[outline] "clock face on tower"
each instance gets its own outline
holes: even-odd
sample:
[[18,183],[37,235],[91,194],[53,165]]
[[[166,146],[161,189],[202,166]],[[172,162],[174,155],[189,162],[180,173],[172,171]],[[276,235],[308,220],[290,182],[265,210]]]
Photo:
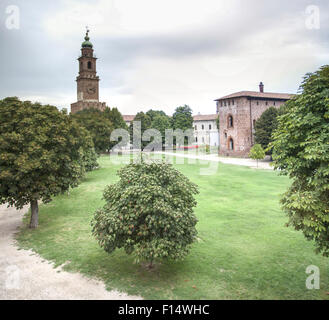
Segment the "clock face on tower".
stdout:
[[96,92],[96,87],[91,85],[87,87],[87,93],[91,95],[91,94],[95,94]]

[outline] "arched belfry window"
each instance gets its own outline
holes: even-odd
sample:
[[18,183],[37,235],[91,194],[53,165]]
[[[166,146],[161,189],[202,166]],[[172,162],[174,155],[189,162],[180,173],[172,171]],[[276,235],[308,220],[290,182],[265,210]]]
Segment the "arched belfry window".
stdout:
[[231,128],[233,127],[233,117],[234,116],[230,115],[228,117],[228,127]]
[[232,150],[233,152],[234,148],[234,142],[232,138],[230,138],[229,141],[229,150]]
[[88,61],[88,66],[87,64],[89,70],[90,69],[92,68],[92,64],[91,61]]

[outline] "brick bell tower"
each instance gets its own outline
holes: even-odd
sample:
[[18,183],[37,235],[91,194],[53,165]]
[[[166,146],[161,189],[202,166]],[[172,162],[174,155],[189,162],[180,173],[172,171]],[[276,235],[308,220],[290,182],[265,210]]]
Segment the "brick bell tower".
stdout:
[[96,58],[93,53],[94,52],[92,43],[90,41],[89,34],[89,30],[87,29],[85,40],[82,44],[81,51],[81,55],[78,59],[79,63],[79,74],[76,79],[77,85],[77,102],[71,104],[71,112],[72,114],[84,109],[89,108],[96,108],[102,110],[104,110],[106,106],[106,102],[99,102],[99,82],[100,80],[96,73]]

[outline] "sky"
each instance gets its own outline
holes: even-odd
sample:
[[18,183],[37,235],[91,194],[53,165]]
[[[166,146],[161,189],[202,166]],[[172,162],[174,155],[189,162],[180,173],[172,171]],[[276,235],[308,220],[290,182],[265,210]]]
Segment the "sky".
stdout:
[[305,74],[316,70],[329,62],[329,0],[278,0],[274,1],[254,0],[76,0],[0,0],[0,97],[17,96],[23,100],[30,100],[69,109],[71,104],[77,100],[75,79],[78,74],[78,58],[87,26],[91,29],[89,35],[97,57],[97,72],[100,79],[100,101],[106,102],[109,107],[116,107],[124,114],[133,114],[151,109],[162,110],[171,115],[178,106],[186,104],[192,108],[194,114],[212,114],[216,112],[215,99],[234,92],[245,90],[257,91],[260,80],[264,83],[266,92],[296,93]]

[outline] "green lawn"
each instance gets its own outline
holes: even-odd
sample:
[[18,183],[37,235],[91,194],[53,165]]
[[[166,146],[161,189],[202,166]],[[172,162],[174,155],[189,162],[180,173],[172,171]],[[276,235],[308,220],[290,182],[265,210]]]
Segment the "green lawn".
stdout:
[[[108,289],[118,289],[127,293],[140,295],[146,299],[328,299],[329,283],[329,259],[315,254],[313,244],[305,240],[302,234],[286,227],[287,218],[279,207],[279,197],[287,187],[290,181],[285,177],[279,176],[274,172],[229,165],[219,164],[217,173],[210,176],[199,175],[199,169],[205,165],[201,163],[174,165],[200,187],[200,193],[197,197],[198,205],[195,211],[199,221],[197,225],[200,241],[194,245],[189,256],[182,262],[163,262],[150,272],[140,265],[133,264],[133,257],[126,255],[121,249],[109,255],[101,249],[91,235],[90,221],[96,208],[103,206],[102,193],[105,186],[117,180],[116,172],[120,165],[111,163],[109,157],[103,156],[100,160],[101,168],[89,174],[80,186],[70,191],[70,194],[57,197],[49,204],[40,206],[40,227],[36,230],[32,231],[24,227],[18,235],[19,244],[23,248],[31,248],[44,258],[53,261],[58,265],[68,262],[64,269],[68,271],[79,271],[83,274],[103,279]],[[306,290],[305,283],[307,275],[305,271],[308,265],[317,265],[321,272],[321,290]]]

